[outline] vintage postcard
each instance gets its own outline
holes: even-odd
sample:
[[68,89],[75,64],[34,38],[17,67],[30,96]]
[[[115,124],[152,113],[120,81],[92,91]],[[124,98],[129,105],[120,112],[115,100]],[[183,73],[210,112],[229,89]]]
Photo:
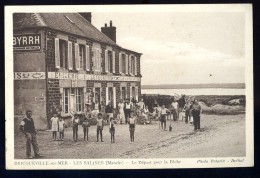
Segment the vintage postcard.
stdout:
[[44,169],[130,169],[236,167],[254,167],[254,150],[253,79],[253,57],[252,4],[225,4],[193,5],[161,5],[71,6],[5,6],[5,28],[6,136],[6,168],[15,170]]

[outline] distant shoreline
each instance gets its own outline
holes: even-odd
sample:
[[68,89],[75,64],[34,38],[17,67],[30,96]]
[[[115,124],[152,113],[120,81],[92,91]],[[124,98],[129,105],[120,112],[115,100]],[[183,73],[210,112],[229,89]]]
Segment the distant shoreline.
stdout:
[[234,89],[245,89],[245,83],[229,83],[217,84],[213,83],[211,84],[171,84],[153,85],[141,85],[142,89],[194,89],[211,88],[217,88]]

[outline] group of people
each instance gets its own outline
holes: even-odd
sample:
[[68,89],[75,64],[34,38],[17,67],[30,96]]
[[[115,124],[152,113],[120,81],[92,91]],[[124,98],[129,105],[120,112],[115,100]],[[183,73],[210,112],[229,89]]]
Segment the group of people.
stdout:
[[[35,128],[34,121],[32,117],[32,111],[27,109],[26,114],[26,118],[24,118],[21,122],[19,126],[19,130],[25,135],[26,141],[26,155],[28,159],[38,158],[42,157],[39,152],[39,147],[37,137],[37,132]],[[59,140],[62,141],[64,140],[64,136],[65,124],[64,120],[55,113],[51,119],[52,127],[52,136],[54,141]],[[82,123],[83,130],[84,136],[84,141],[88,141],[88,131],[90,126],[89,119],[93,117],[93,114],[89,108],[87,108],[86,111],[84,119]],[[102,143],[103,141],[104,143],[102,132],[104,126],[104,122],[105,122],[102,116],[102,113],[98,113],[97,116],[96,120],[97,142],[99,141],[99,136]],[[134,135],[136,123],[136,118],[133,111],[130,111],[129,116],[127,120],[127,122],[129,125],[130,138],[131,142],[134,142]],[[77,114],[76,114],[72,112],[71,113],[72,118],[73,138],[76,143],[78,140],[78,128],[80,124],[80,120]],[[109,127],[109,131],[111,135],[111,143],[115,143],[115,121],[113,117],[110,117]],[[31,145],[32,145],[34,153],[34,157],[32,156],[31,151]],[[57,138],[57,133],[59,133],[60,138],[58,139]]]
[[[200,129],[200,121],[201,107],[196,99],[193,102],[189,99],[185,102],[183,107],[181,107],[175,98],[167,109],[164,104],[161,106],[155,101],[153,105],[153,111],[151,112],[145,104],[142,97],[139,102],[133,102],[128,99],[126,99],[124,103],[123,100],[120,100],[115,110],[110,101],[104,109],[98,102],[91,104],[87,104],[84,110],[83,119],[81,120],[79,115],[73,111],[70,111],[73,134],[73,139],[76,143],[78,140],[78,135],[79,125],[81,125],[83,129],[84,141],[89,142],[89,127],[96,121],[96,141],[99,142],[99,137],[101,142],[104,142],[103,137],[103,128],[107,123],[109,126],[109,130],[111,137],[111,143],[115,143],[115,127],[116,123],[125,124],[129,124],[130,140],[134,143],[134,138],[135,128],[138,118],[141,125],[142,124],[149,124],[152,117],[157,117],[160,121],[161,128],[166,132],[166,120],[173,118],[172,121],[177,121],[179,117],[180,112],[185,111],[185,123],[189,122],[194,125],[194,130]],[[26,138],[26,154],[28,158],[32,158],[31,153],[31,143],[36,157],[40,157],[38,144],[37,141],[37,135],[32,117],[32,111],[28,110],[26,113],[26,118],[22,120],[19,129],[25,134]],[[59,113],[53,113],[53,117],[50,119],[51,123],[52,133],[52,137],[55,142],[57,140],[64,141],[65,122],[60,116],[59,118]],[[59,138],[56,137],[59,132]]]
[[[76,143],[78,140],[78,135],[79,125],[82,125],[84,138],[84,141],[89,142],[89,128],[93,122],[96,122],[96,137],[97,143],[99,140],[103,143],[103,128],[105,124],[109,124],[109,131],[111,135],[111,143],[115,143],[115,123],[125,124],[129,124],[130,138],[131,142],[135,141],[134,140],[134,135],[136,120],[136,114],[137,108],[143,108],[141,113],[145,110],[145,106],[142,99],[137,103],[135,104],[128,99],[124,103],[122,99],[121,99],[115,110],[110,101],[104,109],[99,103],[97,99],[95,103],[85,105],[84,113],[81,121],[80,119],[80,115],[76,114],[74,111],[70,111],[73,134],[73,139]],[[64,133],[65,123],[62,118],[57,116],[57,113],[54,113],[52,118],[50,119],[51,123],[52,135],[54,141],[58,140],[63,142],[64,138]],[[57,139],[57,133],[59,133],[59,139]]]
[[147,114],[160,120],[161,128],[166,131],[166,121],[169,120],[177,121],[180,117],[182,113],[183,113],[182,117],[185,118],[185,122],[186,124],[191,123],[189,124],[194,125],[194,130],[196,130],[200,129],[200,115],[202,111],[202,110],[201,106],[199,104],[197,99],[191,100],[191,98],[186,99],[188,100],[184,100],[184,104],[179,104],[179,102],[175,99],[174,98],[167,108],[165,104],[159,105],[156,100],[154,101],[153,108],[152,112],[150,112]]

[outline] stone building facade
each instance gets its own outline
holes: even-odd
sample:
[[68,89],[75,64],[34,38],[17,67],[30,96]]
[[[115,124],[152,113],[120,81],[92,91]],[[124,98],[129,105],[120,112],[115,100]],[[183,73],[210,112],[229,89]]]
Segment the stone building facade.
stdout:
[[[36,123],[36,127],[40,129],[47,129],[47,118],[50,118],[54,109],[59,110],[64,119],[70,119],[69,111],[74,111],[79,114],[83,112],[85,104],[97,100],[105,105],[110,101],[115,108],[120,99],[133,98],[137,100],[141,93],[141,74],[140,63],[141,53],[120,47],[115,41],[116,32],[110,21],[110,26],[106,26],[101,28],[112,28],[112,37],[99,31],[88,20],[92,18],[90,13],[83,14],[83,16],[77,13],[61,13],[57,14],[45,13],[27,13],[23,14],[14,14],[14,35],[13,39],[14,57],[14,114],[17,121],[24,117],[25,111],[29,109],[33,111],[33,115]],[[106,30],[111,34],[110,30]]]

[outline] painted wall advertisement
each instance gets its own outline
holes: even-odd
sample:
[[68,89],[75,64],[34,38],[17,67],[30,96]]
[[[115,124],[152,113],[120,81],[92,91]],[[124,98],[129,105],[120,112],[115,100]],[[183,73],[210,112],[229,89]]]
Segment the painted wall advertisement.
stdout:
[[16,51],[39,51],[41,48],[41,34],[14,34],[13,37],[13,50]]

